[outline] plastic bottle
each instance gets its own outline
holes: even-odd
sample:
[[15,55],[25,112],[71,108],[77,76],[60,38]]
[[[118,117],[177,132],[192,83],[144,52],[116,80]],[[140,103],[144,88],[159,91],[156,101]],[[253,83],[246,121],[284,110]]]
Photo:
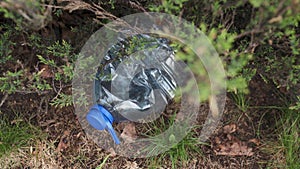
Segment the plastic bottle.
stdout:
[[173,49],[168,44],[168,39],[154,37],[143,34],[139,34],[126,39],[122,39],[116,44],[112,46],[100,64],[94,82],[94,95],[95,105],[91,108],[86,117],[89,124],[98,130],[108,130],[116,144],[121,144],[112,126],[113,122],[132,121],[137,121],[145,119],[153,113],[159,114],[164,110],[164,106],[175,96],[175,90],[177,86],[175,78],[174,64],[175,65]]

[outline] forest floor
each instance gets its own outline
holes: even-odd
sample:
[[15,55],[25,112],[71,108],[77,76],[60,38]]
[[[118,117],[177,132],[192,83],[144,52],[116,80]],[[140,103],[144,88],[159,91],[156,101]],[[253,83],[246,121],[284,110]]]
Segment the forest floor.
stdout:
[[[109,168],[113,169],[120,168],[130,169],[145,168],[172,168],[172,155],[176,150],[168,154],[151,158],[129,158],[120,156],[112,150],[105,150],[90,139],[82,128],[72,105],[61,108],[50,104],[57,92],[50,90],[42,92],[32,91],[28,92],[18,91],[8,95],[0,93],[1,108],[0,115],[6,114],[12,126],[21,121],[30,125],[39,132],[34,133],[35,137],[29,140],[27,144],[17,148],[0,158],[0,168],[99,168]],[[216,130],[205,143],[189,146],[199,151],[187,150],[187,159],[178,159],[175,164],[175,168],[197,169],[202,168],[234,168],[238,169],[245,168],[281,168],[285,166],[285,150],[279,141],[278,120],[282,113],[275,106],[280,106],[285,104],[279,98],[283,93],[271,83],[266,83],[259,75],[255,75],[249,83],[249,94],[240,96],[232,93],[228,93],[224,112],[221,121]],[[99,25],[87,25],[86,23],[93,20],[91,13],[85,11],[81,12],[65,13],[60,17],[54,18],[51,24],[39,31],[35,32],[45,38],[59,40],[63,39],[71,43],[78,51],[90,35],[98,29]],[[32,70],[39,60],[33,54],[37,49],[19,45],[13,49],[13,53],[22,64],[22,69]],[[129,134],[137,136],[141,135],[143,131],[142,124],[124,122],[115,125],[118,133],[124,133],[128,126],[132,128]],[[164,113],[164,117],[179,108],[177,104],[169,104]],[[18,66],[9,62],[1,67],[2,71],[11,69]],[[66,84],[60,92],[71,93],[71,84]],[[12,39],[20,43],[26,42],[26,38],[19,36]],[[200,128],[193,130],[193,137],[197,138],[200,134]],[[204,104],[200,111],[209,111],[208,105]],[[198,121],[200,126],[204,120],[200,117]],[[76,25],[80,31],[73,31]]]

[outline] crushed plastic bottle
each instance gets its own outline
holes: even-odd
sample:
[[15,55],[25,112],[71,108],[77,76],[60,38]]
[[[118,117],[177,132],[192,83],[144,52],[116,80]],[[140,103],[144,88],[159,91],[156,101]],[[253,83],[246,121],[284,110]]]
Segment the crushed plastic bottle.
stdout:
[[121,144],[112,126],[113,122],[132,121],[142,121],[160,114],[168,103],[175,95],[175,91],[178,85],[175,80],[176,72],[174,69],[175,62],[174,55],[174,50],[168,45],[169,41],[165,38],[155,37],[145,34],[139,34],[126,39],[122,39],[116,44],[112,46],[100,64],[94,82],[94,99],[96,104],[92,107],[86,117],[90,125],[99,130],[108,130],[116,144]]

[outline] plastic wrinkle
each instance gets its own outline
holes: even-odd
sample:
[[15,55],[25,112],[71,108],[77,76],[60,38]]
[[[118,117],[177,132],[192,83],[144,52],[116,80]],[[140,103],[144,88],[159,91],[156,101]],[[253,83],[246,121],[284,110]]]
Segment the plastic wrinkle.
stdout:
[[[163,99],[165,106],[170,99],[172,99],[175,95],[175,90],[177,85],[174,79],[175,74],[174,71],[174,51],[168,44],[168,40],[164,38],[158,38],[143,34],[136,35],[125,40],[121,38],[119,42],[111,47],[102,61],[98,69],[94,86],[95,91],[95,102],[105,107],[113,116],[115,122],[129,120],[128,117],[136,118],[140,115],[134,115],[135,112],[142,112],[154,107],[159,99],[160,103]],[[133,47],[132,53],[125,53],[133,42],[142,42],[141,46],[137,45]]]

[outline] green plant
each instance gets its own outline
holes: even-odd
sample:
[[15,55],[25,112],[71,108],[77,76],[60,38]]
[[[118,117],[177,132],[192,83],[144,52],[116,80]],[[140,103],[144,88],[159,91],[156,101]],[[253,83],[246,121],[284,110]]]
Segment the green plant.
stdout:
[[285,152],[286,167],[290,169],[300,168],[300,136],[299,132],[300,128],[300,112],[288,109],[284,109],[286,110],[283,110],[283,117],[280,118],[280,125],[282,129],[282,132],[280,136],[280,140],[284,148]]
[[54,77],[56,81],[62,81],[66,83],[71,81],[73,77],[73,73],[74,63],[78,55],[72,54],[73,49],[70,44],[63,40],[60,44],[60,42],[56,42],[53,44],[47,47],[46,53],[51,56],[53,56],[53,60],[49,58],[47,59],[40,55],[37,55],[41,63],[51,66],[54,70]]
[[238,92],[236,93],[231,93],[231,97],[232,97],[236,105],[242,112],[246,112],[248,110],[249,106],[249,100],[246,98],[245,93]]
[[107,155],[103,160],[101,164],[100,165],[95,168],[97,169],[102,169],[106,162],[110,156],[111,155]]
[[[57,42],[47,48],[46,52],[50,55],[54,55],[54,59],[45,58],[41,55],[36,55],[41,63],[48,66],[47,69],[42,69],[38,71],[34,72],[29,76],[27,75],[29,74],[28,69],[15,71],[16,72],[9,71],[5,72],[0,79],[0,91],[5,92],[9,94],[13,93],[24,85],[25,80],[27,89],[36,91],[40,91],[51,90],[53,86],[51,86],[49,81],[47,78],[51,77],[55,80],[59,82],[64,82],[66,83],[71,81],[73,77],[73,66],[72,62],[73,62],[76,56],[70,54],[72,49],[70,45],[67,42],[63,41],[61,45]],[[30,39],[31,39],[31,45],[39,44],[40,40],[37,36],[32,35]],[[38,45],[37,48],[42,51],[45,47],[42,45]]]
[[44,52],[46,47],[45,48],[46,44],[45,41],[42,41],[46,39],[47,38],[44,38],[40,35],[34,32],[30,33],[32,34],[27,34],[28,38],[28,46],[29,46],[35,49],[37,52],[42,53]]
[[[151,145],[147,147],[144,151],[148,153],[151,156],[161,152],[158,156],[154,156],[149,158],[150,167],[155,168],[157,164],[161,166],[166,159],[170,159],[172,164],[172,168],[176,168],[176,166],[184,167],[183,166],[189,159],[189,155],[194,152],[199,154],[200,152],[198,145],[206,144],[199,142],[199,138],[195,136],[195,130],[199,127],[195,126],[192,129],[189,124],[184,123],[180,126],[174,127],[176,114],[166,121],[166,119],[162,118],[153,122],[148,125],[148,132],[144,135],[151,141]],[[172,131],[162,137],[155,137],[168,129]],[[185,136],[180,142],[177,137],[181,137],[180,134],[184,134]],[[178,163],[180,160],[180,164]]]
[[156,12],[163,12],[175,15],[180,13],[181,10],[185,1],[186,2],[189,0],[163,0],[161,4],[159,5],[150,5],[148,8],[151,10],[149,11]]
[[2,77],[0,77],[0,91],[3,92],[10,94],[13,93],[22,86],[23,80],[22,75],[23,77],[23,72],[24,71],[20,70],[15,72],[8,71],[4,73]]
[[45,1],[43,0],[29,0],[25,1],[15,0],[3,0],[0,4],[0,13],[4,13],[4,17],[7,18],[14,20],[15,22],[21,29],[26,28],[32,29],[34,30],[38,30],[44,27],[51,19],[51,8],[50,8],[43,6],[43,5]]
[[59,42],[58,41],[51,45],[52,46],[47,47],[47,53],[57,57],[65,58],[69,58],[71,57],[70,52],[71,54],[72,49],[71,45],[64,40],[61,43]]
[[[56,96],[52,100],[50,104],[56,107],[64,107],[72,105],[72,95],[69,95],[59,92],[61,89],[61,83],[69,83],[72,81],[73,77],[73,73],[75,58],[76,60],[77,55],[73,54],[72,53],[73,49],[70,44],[63,40],[60,44],[60,42],[56,42],[50,46],[46,47],[46,53],[48,57],[48,59],[47,59],[40,55],[37,55],[41,63],[42,63],[49,66],[54,74],[53,75],[53,80],[60,83],[60,88]],[[49,58],[51,57],[52,59]]]
[[12,59],[12,49],[16,44],[10,40],[13,35],[13,29],[8,26],[4,24],[0,26],[0,32],[3,29],[7,29],[7,31],[4,31],[0,36],[0,64],[4,64],[5,63],[9,60]]
[[[226,83],[227,91],[231,92],[248,93],[248,83],[255,74],[256,73],[256,69],[245,68],[249,62],[254,56],[248,52],[244,52],[245,46],[241,45],[237,49],[234,44],[235,43],[236,33],[231,33],[224,28],[224,26],[220,25],[216,28],[212,28],[209,30],[207,24],[201,23],[199,28],[207,37],[218,53],[223,62],[224,67],[226,72],[227,81],[221,77],[217,74],[209,74],[221,83]],[[214,66],[214,62],[206,59],[210,65],[203,65],[202,61],[191,50],[184,46],[172,45],[180,49],[176,49],[176,57],[182,60],[184,60],[197,78],[201,100],[207,100],[210,95],[210,79],[208,79],[207,66]]]
[[42,71],[37,72],[33,73],[33,74],[29,79],[30,84],[29,84],[28,88],[32,90],[41,91],[49,90],[52,89],[52,88],[49,83],[45,79],[41,78],[41,75]]
[[72,105],[73,101],[72,95],[68,95],[63,93],[60,93],[56,96],[58,97],[53,98],[50,104],[53,106],[62,108],[63,107],[69,106]]
[[14,150],[23,146],[26,146],[29,142],[42,136],[40,130],[29,123],[23,120],[23,119],[20,115],[16,114],[14,118],[15,119],[9,120],[8,116],[2,115],[0,117],[0,157],[1,157]]
[[295,104],[290,106],[289,108],[290,110],[294,110],[295,111],[300,110],[300,96],[297,96],[297,100]]
[[[241,75],[240,75],[236,78],[241,78],[244,83],[246,84],[242,89],[241,91],[241,88],[235,88],[234,87],[233,92],[230,93],[231,98],[232,98],[236,105],[242,112],[246,112],[248,110],[249,106],[249,100],[246,95],[250,91],[248,91],[247,87],[249,83],[252,78],[256,73],[256,69],[251,69],[245,68],[241,71]],[[239,84],[235,84],[236,87]],[[229,89],[229,91],[233,91],[231,90]]]
[[[263,11],[261,16],[255,16],[249,25],[249,28],[253,26],[257,30],[265,32],[265,34],[256,36],[252,36],[254,39],[260,45],[255,53],[255,57],[257,57],[257,61],[264,59],[265,66],[261,66],[259,73],[269,81],[275,84],[277,88],[286,89],[292,100],[297,101],[294,91],[297,91],[297,85],[300,81],[299,75],[300,71],[299,66],[300,46],[299,39],[299,29],[300,15],[299,10],[300,2],[291,0],[285,1],[279,1],[259,1],[260,6],[250,1],[258,10]],[[260,18],[260,22],[258,23],[259,18]]]

